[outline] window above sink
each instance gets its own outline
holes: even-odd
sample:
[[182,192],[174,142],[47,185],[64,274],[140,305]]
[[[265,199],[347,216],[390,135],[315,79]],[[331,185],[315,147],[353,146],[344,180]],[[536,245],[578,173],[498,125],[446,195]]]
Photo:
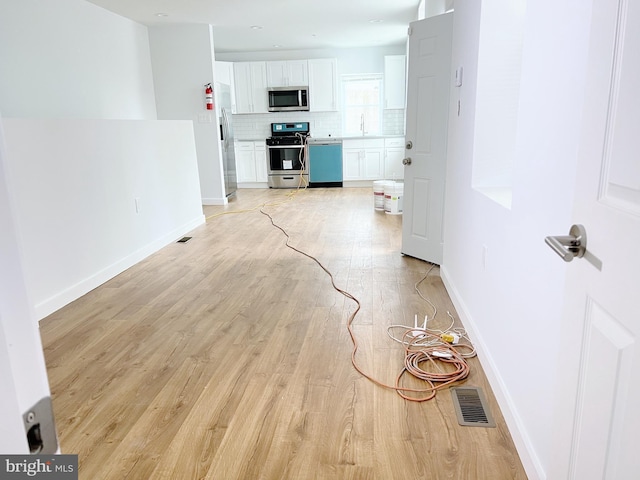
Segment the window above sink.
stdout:
[[381,135],[382,131],[383,95],[383,74],[366,74],[364,75],[343,75],[341,79],[343,106],[343,136],[351,136]]

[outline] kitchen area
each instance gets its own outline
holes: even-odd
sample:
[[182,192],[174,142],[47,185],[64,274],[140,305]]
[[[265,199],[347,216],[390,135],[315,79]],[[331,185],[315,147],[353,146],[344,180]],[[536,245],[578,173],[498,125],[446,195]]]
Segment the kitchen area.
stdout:
[[[235,161],[237,188],[371,187],[374,181],[385,180],[403,181],[403,175],[406,87],[406,56],[401,54],[379,55],[379,60],[359,67],[360,72],[352,72],[354,63],[342,58],[313,58],[296,60],[232,61],[215,61],[216,91],[230,89]],[[357,102],[373,104],[350,108],[347,103],[352,96]],[[357,89],[373,85],[368,97]],[[346,86],[357,85],[351,94]]]

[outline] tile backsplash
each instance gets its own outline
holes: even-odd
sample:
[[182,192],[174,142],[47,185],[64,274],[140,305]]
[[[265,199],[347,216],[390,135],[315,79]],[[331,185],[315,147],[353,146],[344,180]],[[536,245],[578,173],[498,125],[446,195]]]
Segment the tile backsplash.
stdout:
[[383,135],[405,135],[405,109],[389,109],[383,111]]
[[[260,140],[271,136],[271,123],[286,122],[298,122],[302,121],[309,122],[312,136],[317,137],[342,136],[342,117],[340,112],[275,112],[263,114],[247,114],[233,115],[234,136],[238,140]],[[404,109],[397,110],[384,110],[383,119],[383,135],[404,135]]]

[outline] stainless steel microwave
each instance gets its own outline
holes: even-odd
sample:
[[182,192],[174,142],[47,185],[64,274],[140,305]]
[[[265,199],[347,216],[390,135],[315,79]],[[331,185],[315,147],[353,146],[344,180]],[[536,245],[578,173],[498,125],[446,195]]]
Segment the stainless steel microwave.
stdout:
[[268,109],[270,112],[293,111],[309,111],[309,94],[308,87],[304,86],[300,86],[298,87],[272,87],[267,89],[268,95]]

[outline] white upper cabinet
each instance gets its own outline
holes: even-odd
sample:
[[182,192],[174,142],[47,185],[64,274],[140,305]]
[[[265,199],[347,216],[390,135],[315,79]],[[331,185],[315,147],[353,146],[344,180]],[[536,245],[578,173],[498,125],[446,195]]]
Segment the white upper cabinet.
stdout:
[[239,62],[234,64],[234,75],[236,106],[236,113],[268,113],[267,87],[266,66],[265,62]]
[[267,83],[269,87],[298,86],[306,86],[309,84],[308,69],[308,64],[307,60],[298,60],[294,61],[271,61],[266,63],[267,75]]
[[392,55],[384,57],[384,109],[404,109],[406,104],[406,55]]
[[310,111],[337,111],[337,59],[312,59],[308,60],[309,82],[309,97]]
[[233,67],[233,62],[220,61],[216,61],[214,65],[215,82],[229,85],[233,85],[234,80]]
[[231,113],[237,113],[236,107],[235,92],[234,71],[233,62],[216,61],[214,66],[215,84],[214,92],[215,98],[215,108],[218,109],[221,104],[221,100],[219,94],[219,86],[220,84],[229,86],[229,90],[231,105]]

